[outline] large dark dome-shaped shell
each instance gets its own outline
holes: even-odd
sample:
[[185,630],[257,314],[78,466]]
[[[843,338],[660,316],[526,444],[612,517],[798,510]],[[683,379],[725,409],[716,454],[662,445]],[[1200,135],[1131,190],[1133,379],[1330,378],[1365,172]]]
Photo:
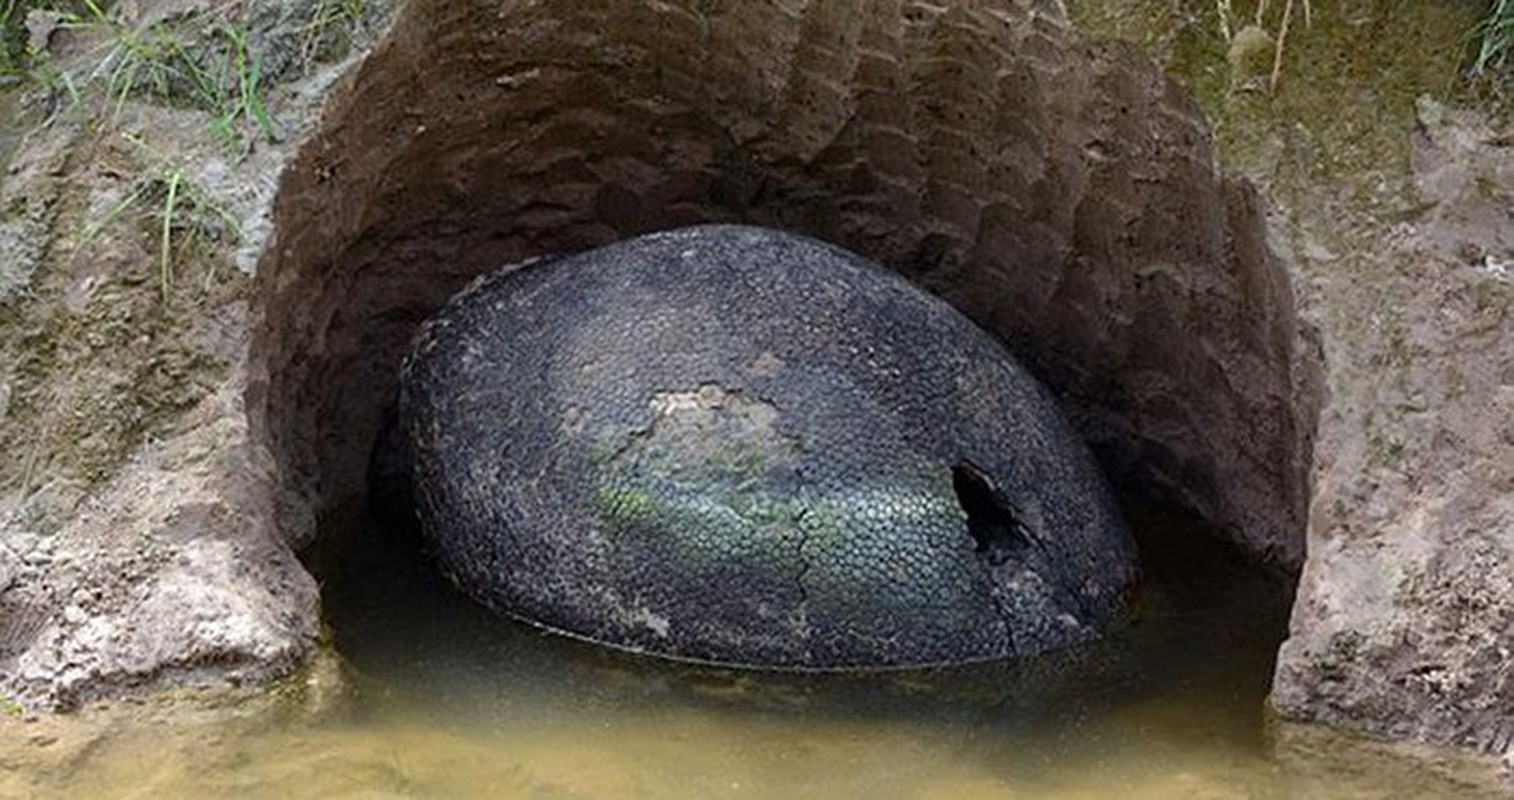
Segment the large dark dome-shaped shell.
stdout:
[[1044,390],[998,343],[945,303],[853,253],[804,237],[746,226],[704,226],[655,234],[494,274],[465,289],[424,326],[404,367],[400,416],[422,528],[443,569],[469,594],[501,612],[595,641],[672,657],[745,665],[798,668],[879,667],[947,663],[1038,652],[1091,637],[1112,618],[1134,573],[1134,550],[1096,466]]

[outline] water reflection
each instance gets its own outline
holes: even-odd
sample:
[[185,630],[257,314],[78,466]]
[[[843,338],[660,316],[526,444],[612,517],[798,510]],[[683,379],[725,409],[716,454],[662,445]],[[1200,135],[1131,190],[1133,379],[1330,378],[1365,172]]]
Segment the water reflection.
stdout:
[[[1261,710],[1273,652],[1282,634],[1287,597],[1279,582],[1248,570],[1179,522],[1146,514],[1139,521],[1155,561],[1132,620],[1104,642],[1036,660],[866,675],[779,675],[674,664],[617,653],[500,620],[455,593],[410,553],[409,539],[353,512],[332,524],[331,555],[318,558],[339,648],[361,678],[363,723],[448,731],[468,742],[493,741],[552,793],[593,786],[589,796],[709,796],[745,790],[758,796],[883,797],[1076,791],[1091,764],[1114,765],[1127,777],[1143,774],[1162,792],[1181,791],[1182,782],[1213,783],[1201,773],[1264,765]],[[1221,784],[1245,784],[1233,775]]]
[[[419,686],[428,706],[451,715],[491,717],[581,706],[639,709],[676,703],[706,708],[874,718],[931,718],[961,724],[975,717],[1028,719],[1054,715],[1071,707],[1100,701],[1086,686],[1118,686],[1110,677],[1130,658],[1130,642],[1118,640],[1041,659],[1018,662],[993,662],[960,668],[887,672],[868,675],[775,674],[678,664],[628,655],[504,621],[461,596],[414,556],[409,541],[355,515],[333,526],[344,532],[328,539],[337,555],[316,568],[323,577],[328,611],[335,623],[340,651],[368,681],[402,692]],[[1085,687],[1073,697],[1072,687]]]

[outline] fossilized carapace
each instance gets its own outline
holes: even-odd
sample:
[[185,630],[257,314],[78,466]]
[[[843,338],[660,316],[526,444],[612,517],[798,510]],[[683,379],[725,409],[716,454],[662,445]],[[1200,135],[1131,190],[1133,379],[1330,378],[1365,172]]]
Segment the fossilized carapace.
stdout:
[[576,255],[533,262],[484,277],[451,300],[420,332],[402,376],[400,415],[421,526],[441,566],[466,592],[498,611],[595,641],[672,657],[768,667],[832,668],[922,665],[1035,653],[1093,637],[1113,617],[1135,572],[1135,551],[1096,466],[1047,393],[996,341],[946,304],[856,254],[811,239],[747,226],[703,226],[648,235]]

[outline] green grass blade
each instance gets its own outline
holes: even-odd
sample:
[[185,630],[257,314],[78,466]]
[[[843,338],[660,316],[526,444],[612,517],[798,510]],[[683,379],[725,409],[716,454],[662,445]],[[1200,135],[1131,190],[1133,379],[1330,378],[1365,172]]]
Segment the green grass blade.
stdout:
[[274,122],[266,107],[261,95],[260,88],[262,59],[260,53],[254,55],[248,78],[245,83],[247,87],[248,107],[252,117],[266,141],[271,143],[276,141],[276,131]]
[[163,300],[167,304],[171,295],[173,281],[172,258],[172,227],[182,173],[176,170],[170,176],[162,218],[160,246],[160,284]]

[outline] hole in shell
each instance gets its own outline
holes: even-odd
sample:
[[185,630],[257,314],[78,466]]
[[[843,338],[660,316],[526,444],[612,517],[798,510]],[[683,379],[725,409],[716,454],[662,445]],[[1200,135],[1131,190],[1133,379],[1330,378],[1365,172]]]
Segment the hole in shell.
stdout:
[[952,485],[960,506],[967,515],[967,528],[975,543],[975,551],[992,566],[999,566],[1007,562],[1019,551],[1036,543],[1036,538],[1011,499],[1004,494],[990,475],[971,461],[964,461],[952,467]]

